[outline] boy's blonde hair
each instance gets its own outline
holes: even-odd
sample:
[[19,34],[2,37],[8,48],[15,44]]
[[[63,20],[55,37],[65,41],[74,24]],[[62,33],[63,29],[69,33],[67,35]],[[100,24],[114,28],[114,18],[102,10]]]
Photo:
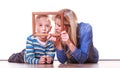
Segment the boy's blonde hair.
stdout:
[[42,17],[44,17],[48,18],[49,23],[50,22],[49,17],[48,15],[37,15],[35,18],[35,22]]

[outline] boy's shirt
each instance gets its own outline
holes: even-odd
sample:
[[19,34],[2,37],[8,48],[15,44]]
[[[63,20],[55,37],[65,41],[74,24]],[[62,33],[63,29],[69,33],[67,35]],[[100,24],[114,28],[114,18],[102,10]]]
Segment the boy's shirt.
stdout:
[[55,52],[55,47],[53,43],[54,42],[48,41],[47,40],[45,46],[44,46],[40,43],[39,42],[37,38],[37,37],[31,35],[27,38],[26,47],[25,54],[24,55],[24,59],[25,63],[32,64],[38,64],[40,57],[44,55],[48,55],[52,57],[53,61],[54,60]]

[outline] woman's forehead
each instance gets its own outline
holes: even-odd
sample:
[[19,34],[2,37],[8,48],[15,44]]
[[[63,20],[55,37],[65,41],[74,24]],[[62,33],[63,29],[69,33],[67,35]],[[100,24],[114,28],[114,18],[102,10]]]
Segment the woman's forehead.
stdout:
[[57,19],[56,18],[55,23],[60,24],[61,24],[61,19]]

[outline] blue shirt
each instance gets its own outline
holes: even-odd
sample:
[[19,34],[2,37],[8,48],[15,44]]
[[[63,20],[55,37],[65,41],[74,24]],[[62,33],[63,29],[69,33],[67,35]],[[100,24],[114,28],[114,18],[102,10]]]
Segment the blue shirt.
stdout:
[[63,50],[60,50],[56,49],[57,55],[57,57],[60,62],[64,64],[65,62],[70,63],[97,63],[99,58],[99,57],[97,49],[93,46],[93,39],[92,28],[90,24],[81,22],[81,23],[78,24],[77,31],[77,45],[76,49],[72,52],[70,51],[70,57],[69,58],[66,56],[66,52],[67,51],[69,50],[68,46],[67,49],[65,52],[64,48]]
[[37,37],[31,35],[31,37],[30,35],[27,39],[26,46],[26,48],[24,56],[24,62],[30,64],[38,64],[40,57],[44,55],[48,55],[52,57],[53,61],[54,59],[55,53],[55,49],[54,45],[51,41],[47,41],[45,45],[44,46],[40,43],[38,41]]

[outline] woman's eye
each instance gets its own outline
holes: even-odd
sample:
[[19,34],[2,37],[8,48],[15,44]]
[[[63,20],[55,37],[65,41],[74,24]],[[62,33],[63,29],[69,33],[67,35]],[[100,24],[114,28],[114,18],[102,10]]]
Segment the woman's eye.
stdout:
[[54,25],[60,27],[62,26],[58,24],[57,24]]
[[58,27],[60,27],[62,26],[58,24]]

